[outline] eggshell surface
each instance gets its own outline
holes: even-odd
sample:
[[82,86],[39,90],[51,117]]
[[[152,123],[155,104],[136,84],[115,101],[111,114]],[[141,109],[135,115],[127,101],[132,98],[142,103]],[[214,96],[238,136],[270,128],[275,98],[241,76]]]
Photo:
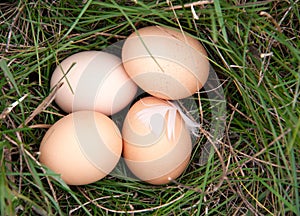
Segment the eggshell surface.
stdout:
[[154,96],[164,99],[182,99],[190,96],[202,88],[207,80],[209,72],[209,62],[207,58],[207,54],[200,42],[188,34],[169,28],[157,26],[149,26],[138,30],[130,35],[126,40],[122,49],[122,59],[124,67],[129,76],[145,91]]
[[153,97],[146,97],[136,102],[130,109],[125,119],[122,130],[123,144],[123,156],[127,165],[134,175],[140,179],[151,184],[165,184],[169,182],[169,178],[176,179],[184,171],[188,164],[191,156],[192,146],[190,134],[186,127],[184,122],[179,113],[166,101]]
[[46,132],[40,146],[40,162],[52,170],[56,173],[60,174],[62,179],[69,185],[82,185],[92,183],[103,178],[112,171],[118,162],[121,155],[122,147],[122,139],[119,130],[112,120],[103,114],[91,111],[80,111],[69,114],[58,121]]
[[128,76],[124,69],[120,58],[111,54],[99,51],[83,51],[70,56],[62,61],[56,68],[52,75],[50,83],[51,89],[60,82],[63,82],[63,86],[59,88],[55,97],[55,101],[61,109],[68,113],[71,112],[85,110],[97,111],[107,115],[111,115],[118,112],[128,105],[134,97],[137,91],[137,86]]

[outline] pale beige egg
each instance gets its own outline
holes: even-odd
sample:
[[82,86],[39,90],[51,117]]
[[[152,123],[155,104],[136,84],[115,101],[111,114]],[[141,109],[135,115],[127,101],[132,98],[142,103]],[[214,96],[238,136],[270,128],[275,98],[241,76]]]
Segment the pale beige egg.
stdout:
[[158,26],[149,26],[138,30],[130,35],[126,40],[122,49],[122,59],[124,67],[129,76],[133,79],[136,84],[151,95],[165,99],[182,99],[190,96],[202,88],[208,78],[209,70],[209,62],[207,58],[207,54],[200,42],[187,33],[170,28]]
[[166,101],[164,100],[153,97],[146,97],[136,102],[130,109],[125,119],[122,130],[123,144],[123,156],[127,165],[134,175],[144,181],[153,184],[164,184],[170,182],[169,178],[176,179],[184,171],[188,164],[191,156],[192,146],[190,134],[184,122],[176,108]]
[[56,68],[52,75],[50,83],[51,89],[60,82],[64,83],[62,87],[59,88],[55,97],[55,101],[61,109],[68,113],[71,112],[83,110],[89,110],[101,112],[107,115],[111,115],[118,112],[128,105],[134,97],[137,91],[137,86],[128,76],[123,67],[121,59],[118,57],[109,53],[98,51],[83,51],[70,56],[63,60]]
[[122,150],[122,138],[119,130],[112,120],[103,114],[92,111],[77,111],[64,117],[55,123],[46,133],[40,145],[40,155],[39,160],[46,166],[58,174],[60,174],[62,179],[69,185],[82,185],[92,183],[103,178],[113,170],[120,158]]

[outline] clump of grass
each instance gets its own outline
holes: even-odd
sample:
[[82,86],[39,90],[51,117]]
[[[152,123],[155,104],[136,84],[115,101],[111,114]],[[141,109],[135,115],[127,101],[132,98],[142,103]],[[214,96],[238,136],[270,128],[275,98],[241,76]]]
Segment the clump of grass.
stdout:
[[[116,215],[120,213],[158,215],[300,215],[299,179],[300,175],[300,114],[299,87],[300,83],[299,22],[299,1],[208,1],[204,4],[195,3],[193,9],[181,1],[134,2],[118,1],[25,1],[0,3],[0,84],[1,88],[0,101],[1,120],[0,147],[0,215],[65,215]],[[180,28],[192,34],[202,42],[208,52],[211,63],[218,75],[226,98],[227,111],[225,136],[220,142],[220,157],[216,154],[212,155],[204,166],[199,165],[199,157],[205,136],[195,146],[191,162],[184,174],[171,185],[155,186],[115,176],[110,176],[93,184],[77,187],[69,187],[54,173],[40,165],[38,161],[39,144],[48,127],[64,115],[51,101],[51,93],[49,87],[49,79],[53,70],[60,61],[71,54],[85,50],[101,50],[113,43],[127,37],[134,29],[150,25],[164,25]],[[209,117],[205,110],[209,108],[204,98],[202,102],[204,118]]]

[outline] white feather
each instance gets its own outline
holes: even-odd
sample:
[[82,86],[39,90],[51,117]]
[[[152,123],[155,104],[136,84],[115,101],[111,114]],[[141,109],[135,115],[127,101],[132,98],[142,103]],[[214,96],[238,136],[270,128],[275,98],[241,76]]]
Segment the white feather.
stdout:
[[186,126],[188,129],[194,136],[199,137],[199,133],[200,123],[197,122],[191,119],[185,114],[177,103],[172,104],[176,107],[181,116],[184,121]]
[[[168,115],[167,130],[168,138],[169,140],[174,139],[175,139],[175,132],[176,118],[177,112],[179,113],[183,120],[187,128],[193,135],[198,136],[197,132],[200,125],[200,124],[190,119],[181,109],[177,103],[173,103],[169,101],[168,100],[168,104],[164,105],[158,104],[147,104],[143,102],[145,106],[147,106],[148,107],[136,113],[137,118],[145,124],[151,127],[151,120],[155,114],[161,115],[165,120],[167,113]],[[149,129],[153,130],[153,127]]]

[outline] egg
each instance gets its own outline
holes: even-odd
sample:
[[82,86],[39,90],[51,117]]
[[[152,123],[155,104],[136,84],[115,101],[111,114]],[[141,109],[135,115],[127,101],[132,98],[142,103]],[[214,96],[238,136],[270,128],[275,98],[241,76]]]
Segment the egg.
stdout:
[[209,70],[209,63],[205,49],[200,42],[187,33],[170,28],[158,26],[150,26],[141,29],[133,33],[126,39],[122,48],[122,59],[125,70],[135,83],[145,91],[154,96],[164,99],[168,99],[172,100],[185,98],[192,95],[202,88],[208,78]]
[[68,113],[76,111],[87,110],[95,111],[110,115],[117,113],[129,104],[134,97],[137,91],[137,86],[128,76],[124,69],[120,58],[112,54],[100,51],[83,51],[70,56],[63,60],[56,68],[52,75],[50,83],[51,89],[60,82],[65,83],[58,90],[55,97],[55,101],[61,109]]
[[188,165],[191,156],[192,146],[191,137],[183,119],[176,108],[171,103],[164,100],[153,97],[145,97],[136,102],[130,109],[125,118],[122,130],[123,144],[123,155],[125,162],[134,175],[140,179],[151,184],[158,185],[167,183],[181,175]]
[[39,159],[41,163],[56,173],[61,175],[61,177],[68,185],[82,185],[92,183],[103,178],[113,170],[120,158],[122,150],[122,138],[119,130],[113,121],[102,113],[91,111],[77,111],[66,116],[57,121],[54,125],[50,127],[43,138],[39,149],[40,153]]

